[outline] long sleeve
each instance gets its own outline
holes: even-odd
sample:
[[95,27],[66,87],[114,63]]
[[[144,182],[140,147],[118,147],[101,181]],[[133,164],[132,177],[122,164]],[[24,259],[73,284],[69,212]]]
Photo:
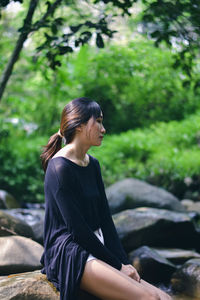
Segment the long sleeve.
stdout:
[[[74,240],[76,242],[91,254],[109,264],[117,269],[121,270],[121,262],[107,247],[102,244],[88,225],[81,213],[79,208],[77,204],[77,200],[75,196],[75,192],[74,188],[76,188],[73,183],[72,176],[70,169],[65,172],[64,178],[62,172],[58,172],[57,167],[56,169],[53,160],[49,172],[50,172],[50,178],[49,187],[52,193],[67,229],[71,233]],[[67,166],[64,167],[67,168]]]
[[101,226],[103,233],[106,245],[111,252],[115,254],[116,258],[117,256],[123,264],[130,264],[130,262],[122,246],[120,241],[113,221],[105,192],[104,184],[102,179],[100,166],[97,160],[96,161],[98,173],[98,182],[101,194]]

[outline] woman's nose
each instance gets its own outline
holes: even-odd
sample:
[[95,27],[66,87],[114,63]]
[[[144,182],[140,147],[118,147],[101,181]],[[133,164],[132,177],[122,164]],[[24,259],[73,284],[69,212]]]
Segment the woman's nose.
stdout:
[[104,126],[102,125],[101,131],[104,135],[106,132],[106,130]]

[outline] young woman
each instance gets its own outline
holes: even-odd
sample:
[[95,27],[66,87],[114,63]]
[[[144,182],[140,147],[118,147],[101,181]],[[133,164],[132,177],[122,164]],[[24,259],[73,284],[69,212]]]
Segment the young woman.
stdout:
[[[41,156],[43,167],[45,171],[45,204],[44,252],[40,261],[45,267],[41,270],[60,292],[60,300],[94,299],[119,300],[164,300],[171,299],[168,295],[142,280],[134,267],[129,262],[127,256],[120,243],[109,209],[98,160],[86,153],[91,146],[100,146],[105,133],[102,111],[97,103],[87,98],[77,98],[68,103],[63,109],[59,131],[50,138]],[[66,146],[61,147],[63,139]]]

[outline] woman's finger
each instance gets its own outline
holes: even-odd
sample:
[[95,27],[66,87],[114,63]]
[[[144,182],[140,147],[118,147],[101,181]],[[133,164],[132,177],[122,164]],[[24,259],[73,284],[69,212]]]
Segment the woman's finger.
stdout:
[[139,282],[140,281],[140,277],[138,273],[135,273],[133,277],[135,280]]
[[134,267],[130,266],[132,267],[131,270],[132,268],[131,273],[131,277],[137,281],[140,282],[140,277],[137,271]]

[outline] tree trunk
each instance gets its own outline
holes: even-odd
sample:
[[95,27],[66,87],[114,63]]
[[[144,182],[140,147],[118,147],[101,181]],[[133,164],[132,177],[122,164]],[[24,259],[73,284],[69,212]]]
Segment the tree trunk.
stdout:
[[18,59],[24,43],[28,36],[31,30],[31,26],[33,15],[37,6],[39,0],[31,0],[30,3],[29,7],[28,12],[25,19],[24,18],[24,23],[19,37],[16,44],[15,48],[2,76],[0,83],[0,101],[2,97],[7,83],[11,74],[15,63]]
[[53,15],[56,8],[60,5],[63,0],[56,0],[53,4],[48,7],[47,12],[43,15],[41,19],[34,24],[32,24],[32,21],[33,15],[38,4],[39,0],[31,0],[26,18],[24,19],[24,23],[22,28],[21,29],[21,33],[17,42],[15,48],[9,61],[4,72],[0,81],[0,101],[1,101],[5,88],[10,76],[11,76],[14,65],[19,57],[19,55],[23,47],[23,45],[27,38],[29,33],[35,31],[39,30],[42,27],[49,15]]

